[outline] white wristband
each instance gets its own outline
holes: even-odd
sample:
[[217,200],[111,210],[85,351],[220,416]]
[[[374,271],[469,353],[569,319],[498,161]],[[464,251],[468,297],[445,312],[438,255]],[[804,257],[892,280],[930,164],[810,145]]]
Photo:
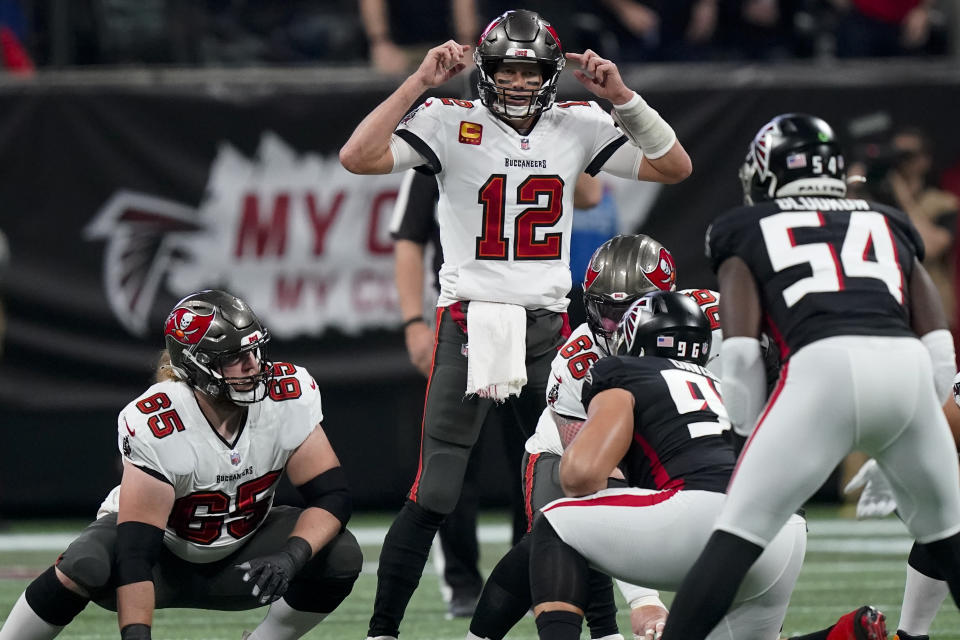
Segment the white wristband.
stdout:
[[721,395],[730,421],[736,434],[747,437],[753,430],[766,400],[766,375],[759,341],[755,338],[743,337],[732,337],[723,339],[720,358],[722,362]]
[[616,106],[610,115],[631,141],[642,149],[645,156],[650,159],[656,159],[666,154],[673,146],[677,139],[675,132],[656,110],[649,106],[639,94],[634,91],[634,97],[622,105]]

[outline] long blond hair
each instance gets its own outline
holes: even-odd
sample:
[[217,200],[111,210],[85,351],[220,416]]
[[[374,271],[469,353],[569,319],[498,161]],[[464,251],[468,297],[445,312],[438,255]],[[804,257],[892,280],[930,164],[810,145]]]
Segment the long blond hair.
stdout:
[[170,355],[168,349],[163,349],[160,354],[155,373],[155,380],[157,383],[167,381],[180,381],[181,379],[176,373],[173,368]]

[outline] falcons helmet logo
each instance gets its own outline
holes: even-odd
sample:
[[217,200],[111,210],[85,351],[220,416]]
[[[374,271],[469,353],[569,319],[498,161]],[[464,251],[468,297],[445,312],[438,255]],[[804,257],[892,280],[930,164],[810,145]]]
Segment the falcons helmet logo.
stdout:
[[145,335],[149,316],[160,284],[175,262],[189,259],[182,240],[185,234],[191,234],[203,228],[195,208],[151,195],[122,190],[113,195],[84,230],[86,240],[107,240],[104,261],[104,284],[112,311],[128,331],[136,335]]

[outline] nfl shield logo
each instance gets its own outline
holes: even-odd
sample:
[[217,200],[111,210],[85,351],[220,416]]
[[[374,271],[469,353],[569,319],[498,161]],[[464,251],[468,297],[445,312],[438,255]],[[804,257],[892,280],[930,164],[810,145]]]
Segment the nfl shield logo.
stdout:
[[238,451],[231,451],[230,455],[230,459],[231,463],[235,466],[239,465],[241,461],[241,457]]
[[525,138],[521,138],[520,142],[520,146],[521,150],[528,150],[530,149],[529,138],[523,137]]

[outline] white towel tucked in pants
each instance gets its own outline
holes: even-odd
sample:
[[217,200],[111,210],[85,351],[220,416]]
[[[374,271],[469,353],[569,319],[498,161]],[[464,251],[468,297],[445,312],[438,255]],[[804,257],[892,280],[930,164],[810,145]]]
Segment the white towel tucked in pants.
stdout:
[[468,303],[467,318],[468,354],[467,386],[465,393],[502,402],[512,395],[518,395],[527,381],[525,360],[526,356],[526,309],[518,305],[478,301],[472,301]]

